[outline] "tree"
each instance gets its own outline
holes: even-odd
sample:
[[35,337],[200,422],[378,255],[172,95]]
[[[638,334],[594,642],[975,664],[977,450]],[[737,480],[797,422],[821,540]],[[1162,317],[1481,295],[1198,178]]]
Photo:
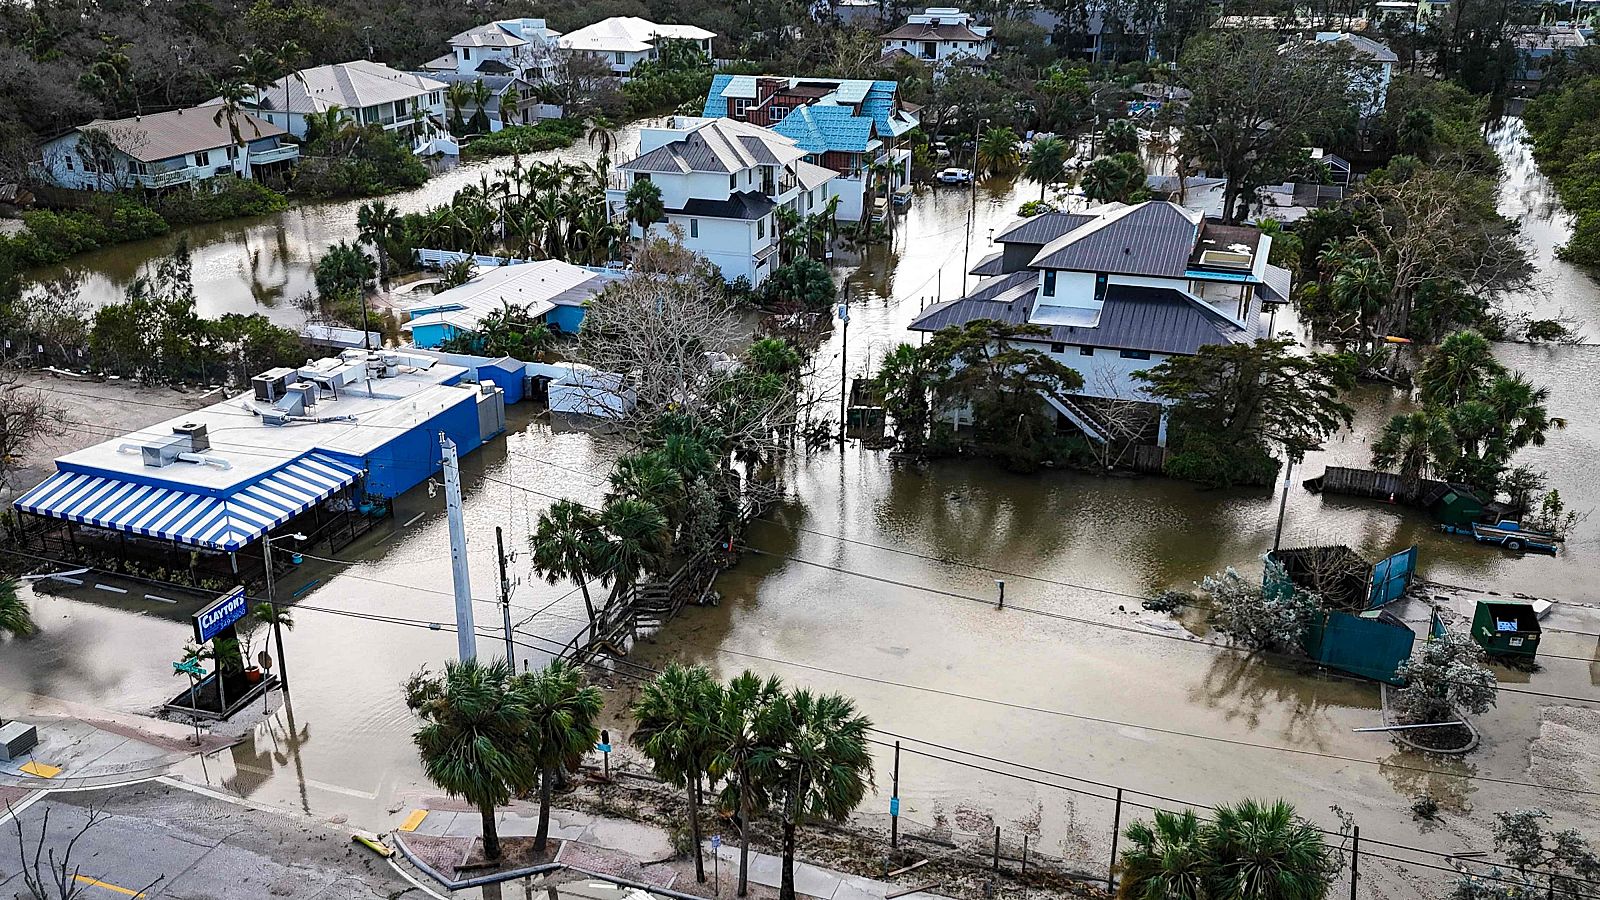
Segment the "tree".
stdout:
[[339,241],[318,261],[315,272],[315,281],[319,295],[325,299],[353,296],[359,296],[371,288],[376,273],[372,259],[357,245]]
[[776,269],[762,288],[773,301],[797,304],[806,310],[824,310],[830,307],[836,296],[836,287],[827,266],[811,257],[802,257]]
[[619,497],[605,504],[600,516],[600,523],[608,537],[603,572],[608,573],[613,583],[612,603],[624,597],[644,573],[663,569],[671,548],[671,531],[667,518],[660,509],[648,502],[626,497]]
[[8,487],[15,467],[44,439],[62,433],[62,409],[44,398],[43,393],[24,382],[20,371],[10,366],[0,365],[0,487]]
[[645,236],[648,236],[649,229],[652,224],[664,218],[665,210],[660,187],[650,181],[636,180],[625,193],[625,208],[630,221],[640,227]]
[[1269,804],[1247,799],[1237,804],[1218,806],[1210,822],[1202,822],[1192,809],[1178,813],[1156,811],[1153,824],[1135,820],[1123,832],[1129,843],[1117,860],[1123,875],[1117,896],[1123,900],[1205,900],[1209,898],[1237,898],[1241,900],[1322,900],[1327,896],[1339,869],[1337,853],[1327,846],[1322,831],[1296,814],[1293,806],[1282,800]]
[[[1184,476],[1215,484],[1235,483],[1244,472],[1228,462],[1249,453],[1270,454],[1275,450],[1291,462],[1297,462],[1339,428],[1349,426],[1354,410],[1339,397],[1355,385],[1348,358],[1325,354],[1292,353],[1293,341],[1273,338],[1248,344],[1216,344],[1204,346],[1194,356],[1172,356],[1153,368],[1135,373],[1151,396],[1171,403],[1171,430],[1177,432],[1179,455],[1193,439],[1195,457],[1178,460]],[[1225,458],[1218,460],[1213,451],[1220,451]]]
[[[71,837],[50,833],[51,804],[44,805],[38,835],[30,853],[20,811],[7,800],[4,806],[16,835],[18,869],[16,873],[28,900],[81,900],[93,894],[88,888],[98,887],[101,883],[82,874],[82,863],[74,860],[74,853],[80,840],[93,829],[111,817],[102,805],[89,804],[84,822]],[[156,887],[166,879],[163,873],[137,891],[128,891],[132,897],[152,896]],[[24,900],[24,893],[14,893],[15,900]]]
[[1100,157],[1092,161],[1083,171],[1081,186],[1086,197],[1092,201],[1103,203],[1110,202],[1132,203],[1145,194],[1146,174],[1141,160],[1134,153],[1119,153],[1114,155]]
[[1062,139],[1052,136],[1035,138],[1024,172],[1028,178],[1040,184],[1040,201],[1045,199],[1047,188],[1062,176],[1067,154],[1067,145]]
[[1007,126],[990,127],[982,133],[977,146],[977,164],[979,172],[994,175],[1008,174],[1016,170],[1020,159],[1020,141],[1014,130]]
[[873,782],[873,761],[866,742],[871,720],[857,713],[853,700],[834,694],[820,695],[801,689],[770,704],[756,724],[763,743],[752,763],[779,801],[782,811],[782,873],[779,900],[795,900],[794,867],[798,830],[810,818],[842,823],[860,802]]
[[578,757],[592,749],[599,735],[596,721],[604,704],[600,689],[585,685],[580,669],[558,658],[539,672],[515,676],[511,690],[527,715],[527,763],[532,763],[540,774],[539,820],[533,849],[543,852],[547,845],[551,796],[554,782],[569,758]]
[[523,96],[520,90],[516,87],[516,82],[511,82],[499,93],[499,116],[503,125],[508,126],[520,124],[525,124],[522,115],[521,107]]
[[1372,449],[1372,462],[1377,468],[1395,471],[1401,478],[1410,496],[1415,496],[1424,478],[1434,471],[1447,471],[1454,466],[1459,450],[1447,424],[1436,410],[1426,409],[1406,414],[1396,414],[1385,425]]
[[927,438],[932,412],[930,401],[935,385],[942,381],[943,373],[936,366],[930,355],[909,344],[901,343],[884,356],[877,377],[885,399],[886,411],[895,421],[900,444],[909,453],[920,453]]
[[0,633],[10,634],[15,637],[25,637],[36,633],[38,629],[27,603],[18,595],[16,579],[7,579],[0,582]]
[[1493,833],[1496,853],[1503,853],[1514,868],[1514,872],[1504,872],[1497,865],[1485,876],[1463,873],[1451,896],[1451,900],[1523,900],[1539,897],[1579,900],[1590,895],[1592,884],[1600,878],[1600,857],[1584,835],[1574,829],[1548,829],[1549,814],[1539,808],[1496,812]]
[[382,200],[377,200],[370,203],[364,203],[358,208],[357,223],[359,240],[372,246],[377,263],[379,283],[386,288],[388,284],[389,263],[402,230],[402,222],[398,211]]
[[705,668],[670,663],[662,672],[644,685],[631,710],[636,726],[632,741],[651,762],[656,775],[663,780],[684,788],[687,795],[697,881],[705,883],[701,833],[701,810],[703,786],[710,770],[716,747],[712,722],[722,701],[722,689]]
[[1198,585],[1213,603],[1212,623],[1218,631],[1254,651],[1293,653],[1300,652],[1302,640],[1313,621],[1323,609],[1320,597],[1296,586],[1278,561],[1269,559],[1265,565],[1263,582],[1259,585],[1249,582],[1231,567],[1219,574],[1205,577]]
[[1430,638],[1419,655],[1402,663],[1396,673],[1406,684],[1391,694],[1392,707],[1402,724],[1431,724],[1452,721],[1461,713],[1483,714],[1495,705],[1498,687],[1495,675],[1486,665],[1484,652],[1470,636],[1447,631],[1442,635]]
[[491,127],[488,112],[488,105],[494,97],[493,91],[480,78],[474,80],[469,89],[469,98],[475,109],[470,120],[470,126],[476,134],[488,134]]
[[582,594],[592,634],[598,632],[600,624],[588,587],[588,581],[600,576],[607,550],[599,519],[582,505],[574,501],[560,499],[540,514],[535,531],[528,537],[534,570],[553,585],[564,579],[578,584]]
[[1131,120],[1119,119],[1111,122],[1106,127],[1101,146],[1107,156],[1128,153],[1137,155],[1140,148],[1138,128]]
[[244,148],[247,142],[240,127],[242,117],[258,137],[260,128],[247,115],[244,104],[251,96],[249,85],[238,79],[229,79],[215,84],[215,89],[220,99],[220,103],[213,117],[214,124],[221,125],[225,122],[231,139],[234,145],[245,158],[245,173],[249,172],[248,155]]
[[445,98],[449,112],[448,126],[451,134],[460,137],[466,133],[466,124],[464,116],[464,109],[471,101],[471,89],[465,82],[451,82],[445,90]]
[[764,722],[769,718],[769,710],[785,700],[782,684],[776,676],[764,680],[748,670],[730,680],[711,719],[711,736],[714,748],[711,764],[712,776],[727,782],[720,798],[724,807],[736,812],[740,839],[740,851],[737,896],[746,896],[748,892],[748,856],[750,827],[756,812],[766,805],[767,795],[758,770],[758,761],[766,752]]
[[543,758],[535,741],[534,726],[525,691],[514,689],[515,676],[512,663],[502,659],[487,663],[474,660],[447,662],[443,676],[432,676],[424,667],[404,685],[407,706],[426,723],[413,736],[426,774],[432,782],[452,796],[461,796],[479,809],[485,858],[495,860],[502,855],[495,820],[495,807],[508,803],[512,795],[531,790],[538,781]]
[[1209,171],[1227,179],[1223,199],[1223,216],[1230,224],[1240,221],[1258,186],[1279,181],[1295,167],[1305,146],[1320,145],[1355,119],[1357,104],[1351,84],[1348,53],[1327,43],[1309,42],[1281,46],[1273,33],[1230,30],[1208,32],[1189,41],[1178,66],[1177,81],[1193,95],[1181,116],[1182,139]]

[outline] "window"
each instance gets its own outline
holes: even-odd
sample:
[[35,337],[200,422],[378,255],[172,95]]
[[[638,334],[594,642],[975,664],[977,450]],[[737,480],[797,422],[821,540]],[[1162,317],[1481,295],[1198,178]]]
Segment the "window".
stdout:
[[1081,356],[1089,356],[1091,357],[1095,355],[1095,348],[1091,346],[1079,346],[1079,352]]
[[1043,280],[1043,294],[1047,297],[1054,297],[1056,293],[1057,271],[1052,269],[1048,269],[1044,271]]
[[1122,359],[1142,360],[1146,360],[1150,359],[1150,354],[1148,351],[1134,350],[1123,350],[1119,352]]
[[1051,344],[1050,353],[1065,353],[1065,344],[1063,343],[1056,342]]
[[1108,275],[1104,274],[1100,274],[1096,276],[1095,292],[1094,299],[1097,304],[1103,303],[1108,286]]
[[625,56],[623,52],[619,51],[614,53],[614,64],[620,66],[625,64]]
[[730,173],[729,180],[730,191],[737,190],[737,174],[735,171],[734,173]]
[[689,236],[692,238],[699,238],[699,226],[698,219],[692,218],[689,221]]
[[471,52],[470,48],[463,48],[463,59],[471,61]]
[[651,182],[651,175],[648,173],[635,173],[634,179],[634,183],[645,182]]
[[734,98],[732,108],[732,115],[737,118],[746,116],[752,101],[747,98]]
[[210,151],[199,151],[194,154],[194,164],[197,166],[206,166],[210,164]]
[[769,117],[771,122],[777,122],[782,120],[789,110],[785,107],[775,106],[769,110]]
[[764,240],[766,235],[766,220],[764,217],[757,220],[757,240]]
[[64,156],[65,164],[66,171],[75,171],[73,156],[69,155]]

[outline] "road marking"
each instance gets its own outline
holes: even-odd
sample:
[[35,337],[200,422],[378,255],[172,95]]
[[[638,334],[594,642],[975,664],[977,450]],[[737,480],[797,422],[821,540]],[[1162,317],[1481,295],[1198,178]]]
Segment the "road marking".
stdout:
[[63,770],[59,767],[31,760],[19,767],[19,771],[41,778],[53,778]]
[[110,592],[122,594],[126,594],[129,592],[126,589],[97,583],[95,587],[100,590]]
[[47,796],[47,792],[41,790],[33,793],[15,804],[11,804],[5,809],[0,809],[0,825],[4,825],[9,820],[20,815],[30,806]]
[[145,897],[144,893],[99,880],[79,874],[74,874],[73,879],[82,884],[114,892],[138,900]]
[[427,816],[429,811],[425,809],[418,809],[411,812],[401,825],[398,826],[396,830],[402,832],[413,832],[417,829]]
[[150,594],[144,594],[145,598],[148,600],[166,603],[169,604],[175,604],[178,602],[172,599]]
[[403,528],[409,527],[422,518],[428,513],[425,509],[424,511],[417,514],[410,519],[401,526]]

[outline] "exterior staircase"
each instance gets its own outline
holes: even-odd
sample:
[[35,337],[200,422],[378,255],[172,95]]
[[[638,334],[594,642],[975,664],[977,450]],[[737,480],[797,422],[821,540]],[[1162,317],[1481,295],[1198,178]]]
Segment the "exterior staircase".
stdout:
[[1109,436],[1088,411],[1068,398],[1041,391],[1041,396],[1063,416],[1076,425],[1089,439],[1099,444],[1106,444]]

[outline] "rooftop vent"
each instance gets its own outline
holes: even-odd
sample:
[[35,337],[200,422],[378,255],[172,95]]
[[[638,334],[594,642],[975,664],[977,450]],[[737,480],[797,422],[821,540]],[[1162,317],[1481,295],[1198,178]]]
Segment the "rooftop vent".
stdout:
[[173,428],[174,435],[182,436],[188,439],[190,452],[201,453],[210,449],[210,445],[207,426],[202,423],[184,423]]
[[1239,252],[1228,250],[1206,250],[1201,253],[1200,264],[1209,267],[1242,270],[1248,270],[1252,269],[1253,255],[1247,252]]

